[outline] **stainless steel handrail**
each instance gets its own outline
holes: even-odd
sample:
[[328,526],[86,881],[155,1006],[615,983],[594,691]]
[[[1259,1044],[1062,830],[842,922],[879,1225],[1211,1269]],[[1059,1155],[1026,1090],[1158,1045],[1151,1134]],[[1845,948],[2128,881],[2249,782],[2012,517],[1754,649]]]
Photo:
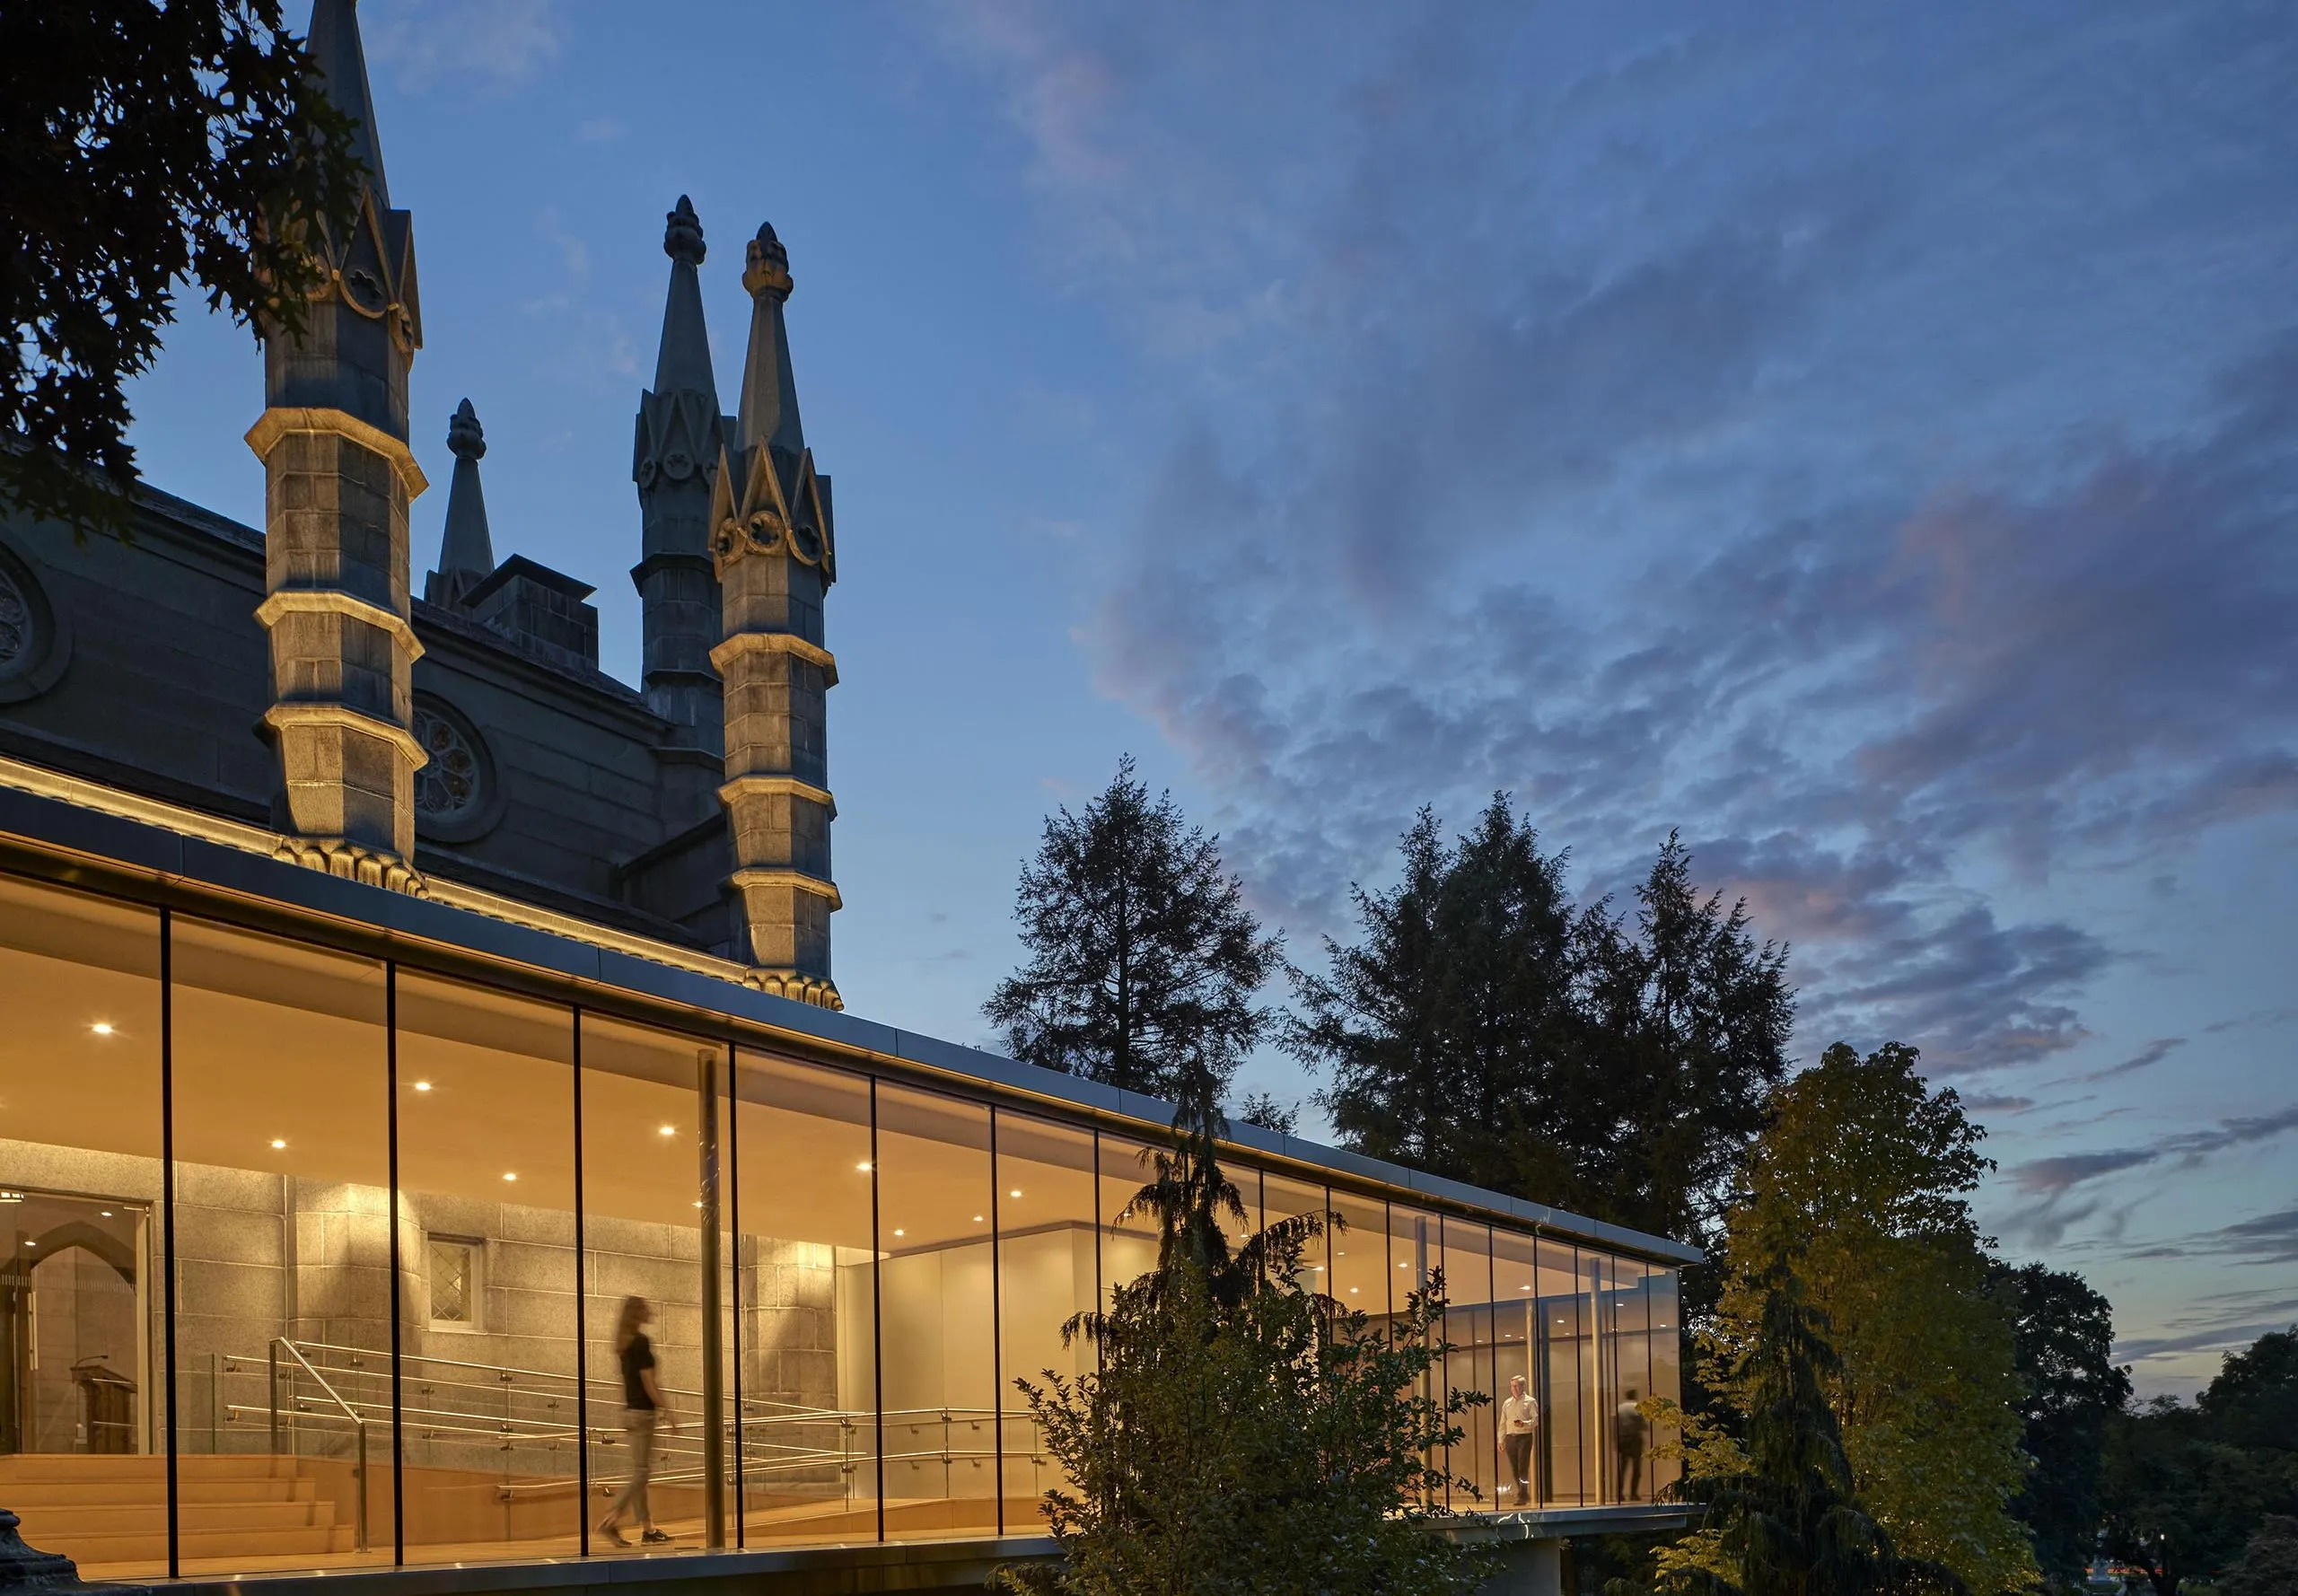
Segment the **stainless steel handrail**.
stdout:
[[296,1343],[285,1337],[273,1337],[268,1349],[271,1370],[271,1425],[275,1455],[279,1434],[278,1375],[277,1354],[283,1348],[355,1426],[357,1455],[355,1514],[356,1550],[364,1553],[369,1549],[368,1516],[368,1466],[367,1422],[309,1361]]

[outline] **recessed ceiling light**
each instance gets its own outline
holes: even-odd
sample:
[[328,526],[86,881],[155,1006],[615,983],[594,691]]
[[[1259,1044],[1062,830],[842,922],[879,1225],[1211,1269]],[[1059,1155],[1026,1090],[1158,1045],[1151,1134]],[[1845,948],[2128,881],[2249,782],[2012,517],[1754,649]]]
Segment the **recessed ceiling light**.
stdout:
[[674,1126],[666,1124],[659,1127],[659,1134],[665,1136],[674,1136],[676,1127]]
[[0,1204],[21,1204],[24,1199],[22,1192],[11,1189],[0,1190]]
[[1014,1188],[1009,1191],[1009,1197],[1013,1198],[1022,1198],[1022,1193],[1020,1188]]
[[1361,1288],[1353,1286],[1349,1288],[1351,1294],[1359,1294]]
[[113,1211],[108,1210],[100,1211],[100,1216],[109,1218],[114,1216]]
[[91,1024],[90,1029],[94,1035],[101,1037],[109,1037],[115,1034],[115,1028],[110,1022],[99,1021]]
[[1405,1262],[1399,1262],[1395,1266],[1399,1269],[1406,1269],[1410,1266]]
[[505,1171],[501,1178],[507,1182],[515,1182],[518,1179],[517,1173],[511,1171]]
[[1311,1266],[1311,1272],[1324,1272],[1324,1266]]
[[906,1237],[906,1231],[898,1227],[892,1233],[898,1238]]
[[977,1215],[973,1216],[973,1222],[978,1223],[984,1222],[984,1215]]
[[429,1092],[433,1088],[432,1083],[427,1080],[418,1080],[413,1083],[413,1090],[418,1092]]
[[866,1160],[855,1165],[858,1172],[869,1172],[872,1169],[872,1163]]
[[285,1139],[274,1137],[270,1142],[271,1148],[275,1150],[284,1150],[287,1144]]
[[23,1244],[28,1249],[37,1248],[39,1244],[38,1241],[26,1240]]

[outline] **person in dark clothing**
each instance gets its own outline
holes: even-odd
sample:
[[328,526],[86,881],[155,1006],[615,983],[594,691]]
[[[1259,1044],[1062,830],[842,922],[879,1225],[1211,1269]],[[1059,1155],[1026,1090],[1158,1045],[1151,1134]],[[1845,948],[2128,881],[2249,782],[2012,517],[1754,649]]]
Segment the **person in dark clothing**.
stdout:
[[651,1307],[644,1297],[629,1296],[621,1306],[615,1339],[624,1392],[624,1423],[631,1460],[625,1486],[597,1530],[612,1546],[628,1546],[618,1529],[627,1519],[639,1524],[643,1543],[668,1543],[671,1538],[653,1524],[648,1492],[657,1425],[675,1430],[676,1420],[663,1399],[656,1374],[656,1360],[650,1340],[642,1328],[653,1320]]
[[1642,1495],[1642,1465],[1647,1425],[1639,1406],[1637,1388],[1628,1387],[1614,1415],[1617,1469],[1616,1495],[1624,1503],[1637,1500]]

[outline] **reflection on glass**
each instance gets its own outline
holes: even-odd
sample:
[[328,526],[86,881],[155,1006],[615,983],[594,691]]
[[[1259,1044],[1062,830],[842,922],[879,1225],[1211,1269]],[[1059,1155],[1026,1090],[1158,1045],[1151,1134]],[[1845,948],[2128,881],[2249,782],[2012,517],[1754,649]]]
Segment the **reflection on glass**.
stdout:
[[1146,1144],[1104,1133],[1099,1140],[1099,1221],[1101,1230],[1101,1301],[1104,1311],[1110,1307],[1116,1288],[1136,1279],[1155,1267],[1158,1238],[1157,1216],[1137,1203],[1141,1193],[1154,1173],[1150,1165],[1152,1151]]
[[1579,1288],[1578,1257],[1570,1245],[1541,1241],[1537,1250],[1539,1398],[1545,1420],[1542,1440],[1549,1489],[1543,1500],[1559,1504],[1580,1504],[1592,1501],[1593,1473],[1586,1460],[1592,1442],[1587,1406],[1582,1396],[1583,1370],[1594,1363],[1584,1298]]
[[878,1535],[873,1302],[876,1286],[872,1212],[873,1180],[868,1081],[744,1049],[738,1053],[735,1083],[733,1252],[741,1413],[739,1539],[748,1547],[794,1540],[871,1539]]
[[[88,1577],[163,1576],[168,1571],[162,1372],[164,1332],[158,1215],[162,1185],[160,922],[155,913],[0,878],[0,1503],[19,1514],[29,1543],[74,1557]],[[225,1525],[227,1506],[203,1509],[193,1520],[203,1531]]]
[[403,1270],[401,1476],[406,1557],[409,1563],[573,1554],[580,1538],[577,1266],[575,1223],[574,1017],[570,1010],[401,970],[398,977],[399,1226]]
[[1493,1391],[1495,1317],[1489,1229],[1485,1225],[1447,1216],[1442,1223],[1443,1276],[1448,1302],[1442,1335],[1452,1350],[1446,1355],[1444,1371],[1448,1390],[1487,1399],[1468,1407],[1454,1419],[1463,1436],[1451,1451],[1447,1472],[1452,1477],[1452,1503],[1456,1511],[1488,1510],[1497,1498],[1497,1460]]
[[[1651,1327],[1649,1355],[1652,1383],[1648,1394],[1680,1407],[1680,1326],[1678,1272],[1672,1269],[1653,1269],[1645,1277],[1647,1312]],[[1681,1459],[1659,1455],[1676,1443],[1678,1436],[1674,1426],[1654,1425],[1647,1443],[1646,1459],[1651,1500],[1661,1500],[1681,1476]]]
[[1389,1256],[1389,1226],[1386,1203],[1338,1193],[1332,1201],[1336,1223],[1331,1238],[1330,1293],[1342,1309],[1367,1313],[1374,1329],[1384,1331],[1390,1307],[1391,1273]]
[[1536,1243],[1531,1236],[1495,1229],[1492,1240],[1495,1423],[1498,1470],[1494,1500],[1497,1508],[1521,1508],[1546,1499],[1543,1439],[1550,1425],[1540,1362],[1532,1349],[1540,1343],[1542,1327]]
[[707,1545],[724,1529],[718,1513],[721,1453],[730,1419],[718,1359],[723,1330],[705,1309],[718,1300],[708,1266],[717,1241],[706,1205],[715,1200],[716,1093],[724,1092],[726,1050],[712,1042],[584,1013],[580,1022],[587,1465],[592,1491],[591,1550],[610,1549],[618,1538],[637,1544],[650,1524],[676,1546]]
[[[1324,1186],[1272,1173],[1261,1177],[1261,1223],[1265,1226],[1303,1215],[1323,1216],[1329,1202]],[[1302,1250],[1296,1283],[1306,1290],[1322,1292],[1329,1268],[1329,1239],[1324,1234],[1311,1237]]]
[[210,1478],[261,1493],[217,1525],[207,1521],[189,1493],[180,1499],[182,1572],[236,1572],[303,1565],[390,1565],[394,1553],[390,1372],[392,1312],[386,973],[382,964],[178,916],[172,923],[174,1219],[178,1277],[177,1425],[183,1479]]
[[980,1105],[881,1083],[878,1085],[879,1265],[879,1390],[883,1406],[885,1530],[890,1539],[996,1529],[999,1514],[993,1254],[993,1193],[988,1109]]
[[1042,1522],[1044,1493],[1068,1482],[1044,1448],[1043,1436],[1016,1381],[1049,1390],[1052,1376],[1072,1381],[1095,1368],[1094,1343],[1082,1336],[1065,1341],[1064,1325],[1093,1306],[1098,1260],[1094,1221],[1093,1134],[1008,1111],[996,1115],[999,1333],[1004,1413],[1000,1430],[1008,1531]]

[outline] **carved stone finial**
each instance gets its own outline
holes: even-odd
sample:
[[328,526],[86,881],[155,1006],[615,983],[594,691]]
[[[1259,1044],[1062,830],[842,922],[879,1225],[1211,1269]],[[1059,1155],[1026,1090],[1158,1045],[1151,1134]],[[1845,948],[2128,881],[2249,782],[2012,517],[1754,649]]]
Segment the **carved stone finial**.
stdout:
[[681,195],[676,207],[666,215],[666,228],[663,245],[664,251],[672,260],[698,267],[706,259],[706,250],[700,223],[688,196]]
[[788,267],[788,254],[769,223],[762,223],[756,236],[746,245],[746,264],[742,279],[744,287],[755,298],[770,292],[785,300],[793,290],[793,281]]
[[449,423],[447,441],[451,452],[460,460],[478,460],[483,458],[487,449],[482,428],[469,399],[464,398]]

